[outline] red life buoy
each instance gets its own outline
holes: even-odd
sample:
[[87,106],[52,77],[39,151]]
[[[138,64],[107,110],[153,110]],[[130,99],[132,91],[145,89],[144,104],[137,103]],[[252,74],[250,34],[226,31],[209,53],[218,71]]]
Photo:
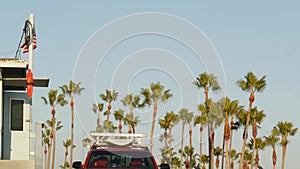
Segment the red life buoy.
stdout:
[[33,87],[33,74],[30,68],[27,73],[26,83],[26,87],[28,96],[28,98],[31,98],[32,97]]

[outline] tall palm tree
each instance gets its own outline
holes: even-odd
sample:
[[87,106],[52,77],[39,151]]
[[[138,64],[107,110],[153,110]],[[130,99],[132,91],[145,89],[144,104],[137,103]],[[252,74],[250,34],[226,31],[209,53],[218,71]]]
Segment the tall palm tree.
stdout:
[[276,169],[277,157],[276,150],[276,146],[279,142],[279,139],[276,135],[272,134],[268,135],[270,136],[264,136],[265,141],[266,145],[267,146],[271,146],[273,150],[272,157],[273,169]]
[[104,112],[104,115],[107,115],[107,121],[109,121],[110,117],[111,110],[112,106],[111,104],[114,100],[115,102],[118,96],[118,92],[114,90],[113,91],[106,89],[106,93],[104,94],[100,94],[100,98],[104,101],[108,103],[107,107],[107,111]]
[[[47,160],[47,169],[50,169],[50,159],[52,154],[52,169],[54,169],[55,157],[55,147],[54,143],[55,139],[55,133],[56,125],[55,127],[56,118],[55,120],[56,108],[55,110],[56,105],[64,106],[64,105],[68,104],[68,101],[66,101],[63,94],[58,94],[58,91],[56,90],[50,90],[48,93],[48,98],[44,97],[41,97],[44,102],[47,106],[48,103],[51,107],[51,112],[52,116],[51,121],[51,129],[49,143],[49,148]],[[53,149],[53,155],[52,152],[52,147]]]
[[[236,100],[231,101],[228,97],[226,97],[221,100],[221,105],[223,109],[223,116],[225,121],[224,128],[224,137],[223,137],[225,141],[226,147],[225,153],[226,157],[225,168],[228,169],[229,169],[230,165],[229,154],[230,150],[229,149],[229,142],[231,135],[231,129],[229,123],[229,119],[230,117],[234,117],[237,113],[238,112],[242,109],[242,106],[239,106],[238,101]],[[221,156],[224,157],[224,155]],[[224,152],[224,147],[223,150]],[[222,162],[223,164],[223,159]]]
[[[133,94],[129,94],[125,96],[121,102],[122,102],[124,106],[129,106],[130,114],[130,115],[132,118],[133,120],[134,118],[133,108],[135,108],[139,107],[140,103],[139,104],[140,100],[140,96],[136,95],[137,96],[133,96]],[[130,124],[129,126],[129,130],[128,133],[132,133],[132,129]]]
[[[71,146],[70,156],[70,160],[69,164],[71,164],[72,164],[73,158],[73,154],[74,136],[74,123],[75,111],[74,106],[75,104],[74,99],[75,95],[80,95],[84,88],[80,87],[80,84],[82,83],[75,83],[71,80],[70,79],[69,85],[65,85],[61,86],[60,87],[63,93],[63,94],[67,95],[70,99],[71,117],[71,143],[70,148]],[[70,165],[70,167],[68,168],[72,169],[72,166]]]
[[141,105],[143,106],[146,105],[150,106],[153,102],[153,114],[151,127],[150,140],[150,152],[152,152],[153,144],[153,137],[154,133],[156,116],[158,107],[158,102],[161,101],[166,102],[170,97],[171,99],[172,95],[170,92],[170,89],[164,90],[164,86],[160,84],[160,82],[155,83],[151,83],[150,85],[150,89],[146,88],[142,88],[141,90],[141,94],[144,98],[144,99]]
[[252,153],[253,151],[251,162],[252,160],[251,164],[251,168],[253,168],[255,153],[254,155],[254,151],[256,148],[257,147],[256,142],[257,139],[256,139],[258,132],[257,122],[259,124],[261,124],[264,119],[267,116],[265,115],[263,110],[259,111],[258,111],[257,107],[254,107],[251,111],[250,119],[250,123],[252,127],[253,144],[252,149]]
[[294,136],[297,132],[298,128],[293,128],[293,124],[291,122],[283,121],[279,121],[275,127],[274,127],[272,131],[274,135],[279,136],[281,136],[281,140],[280,141],[282,148],[282,169],[284,169],[285,165],[285,160],[287,148],[287,145],[289,141],[288,137],[290,136]]
[[217,146],[214,150],[214,155],[217,157],[216,160],[215,164],[217,169],[219,168],[219,164],[220,162],[219,157],[222,153],[223,155],[223,149],[221,147]]
[[[221,89],[221,88],[217,80],[217,77],[212,74],[209,74],[205,72],[201,74],[199,74],[199,75],[193,83],[195,85],[199,88],[197,89],[204,89],[205,100],[208,101],[209,97],[208,98],[209,89],[210,89],[214,92],[220,91]],[[209,169],[212,169],[214,164],[214,155],[213,150],[214,152],[214,145],[212,144],[212,140],[211,140],[213,136],[212,128],[211,124],[208,123],[208,130],[209,144],[208,148],[210,160],[209,165]]]
[[183,108],[179,111],[179,115],[182,122],[182,126],[181,137],[181,146],[180,151],[181,149],[180,154],[180,162],[182,165],[183,161],[182,161],[184,150],[183,151],[184,146],[183,148],[184,144],[184,136],[185,126],[187,122],[188,109],[184,108]]
[[119,128],[119,133],[122,133],[122,122],[124,118],[124,110],[120,109],[116,111],[115,110],[114,117],[115,115],[115,120],[119,121],[118,130]]
[[248,128],[250,120],[250,115],[252,107],[252,105],[255,99],[255,92],[261,92],[265,89],[266,85],[266,79],[265,81],[266,76],[262,76],[259,80],[252,72],[248,72],[246,76],[245,75],[245,80],[241,79],[236,82],[237,84],[243,91],[250,92],[249,101],[249,105],[247,117],[244,134],[243,141],[241,159],[240,157],[239,169],[242,169],[242,164],[244,159],[244,155],[246,144],[247,137],[248,133]]
[[[201,113],[201,115],[196,115],[194,118],[194,126],[198,124],[199,124],[199,128],[200,132],[199,137],[200,137],[199,139],[200,143],[199,147],[199,151],[200,155],[199,153],[200,158],[202,155],[202,136],[203,130],[207,123],[207,115],[205,113]],[[202,163],[201,163],[201,158],[200,159],[199,157],[200,162],[199,160],[200,168],[201,168]],[[199,112],[200,111],[199,109],[199,105],[198,108]]]
[[103,103],[94,103],[92,108],[93,112],[97,114],[96,128],[96,132],[102,132],[102,128],[100,123],[101,121],[100,117],[101,117],[100,113],[103,111],[104,105]]
[[[235,122],[234,118],[231,118],[230,127],[231,132],[230,133],[230,140],[229,147],[229,151],[230,153],[232,149],[233,151],[232,146],[233,142],[232,140],[233,136],[233,132],[234,130],[238,130],[239,129],[241,125],[239,121],[236,120]],[[236,118],[239,113],[239,112],[243,111],[243,108],[241,108],[241,110],[237,112],[236,111],[235,118]],[[231,167],[232,158],[229,158],[229,161]]]

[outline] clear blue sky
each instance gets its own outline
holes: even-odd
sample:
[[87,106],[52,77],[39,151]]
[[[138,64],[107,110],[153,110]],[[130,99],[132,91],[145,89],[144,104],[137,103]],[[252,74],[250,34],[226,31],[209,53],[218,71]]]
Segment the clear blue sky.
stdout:
[[[220,78],[222,85],[222,93],[218,95],[213,95],[215,99],[226,94],[233,99],[238,99],[242,105],[247,106],[248,94],[241,91],[235,84],[236,80],[241,79],[248,71],[252,71],[259,77],[267,75],[267,86],[263,94],[257,94],[254,106],[264,110],[267,116],[261,126],[260,136],[267,134],[278,121],[285,120],[293,122],[294,126],[300,128],[300,117],[298,108],[300,91],[298,87],[300,80],[298,73],[299,69],[300,44],[299,1],[281,2],[268,1],[260,2],[241,2],[235,1],[214,3],[202,1],[192,1],[188,3],[181,3],[177,1],[154,1],[150,2],[132,1],[114,2],[110,1],[100,2],[65,2],[59,1],[43,2],[39,1],[31,2],[9,1],[0,5],[1,30],[0,35],[0,57],[14,57],[25,19],[32,11],[35,15],[38,47],[35,51],[34,70],[34,77],[48,77],[52,80],[48,89],[34,89],[34,108],[33,117],[35,121],[44,121],[50,118],[50,108],[44,105],[40,97],[46,96],[49,89],[55,89],[73,79],[88,79],[82,82],[82,86],[88,88],[77,100],[77,105],[76,109],[83,128],[76,120],[76,138],[78,147],[75,158],[81,160],[84,154],[80,145],[80,141],[84,136],[83,130],[89,131],[94,129],[96,117],[90,109],[93,102],[99,101],[98,94],[103,92],[107,88],[112,88],[120,91],[120,100],[128,92],[138,93],[141,87],[148,87],[148,83],[159,81],[173,92],[174,98],[169,101],[166,106],[162,105],[158,117],[162,117],[164,112],[172,110],[176,112],[182,107],[186,107],[195,112],[197,103],[203,102],[202,93],[196,94],[197,90],[191,83],[194,77],[205,71],[221,71]],[[286,168],[292,169],[296,167],[300,144],[298,134],[290,140],[286,161]],[[62,120],[65,126],[59,133],[58,147],[69,134],[68,128],[70,116],[68,108],[64,108],[58,111],[57,117]],[[261,164],[266,168],[271,168],[271,150],[267,149],[261,153]],[[139,115],[143,121],[142,126],[149,129],[151,109],[141,111]],[[281,164],[281,148],[278,148],[278,168]],[[122,31],[131,33],[129,37],[121,37]],[[113,108],[124,108],[118,102]],[[57,155],[62,157],[63,153],[59,147]],[[178,38],[171,37],[168,32],[173,32]],[[156,127],[156,137],[160,132],[160,127]],[[57,158],[57,165],[62,163],[62,158]],[[208,51],[213,45],[215,53]],[[150,19],[141,14],[150,14]],[[222,129],[217,129],[217,134],[221,134]],[[137,132],[145,132],[140,127]],[[164,17],[170,18],[165,23]],[[156,150],[160,143],[156,142]],[[240,149],[240,143],[235,148]],[[137,19],[131,16],[139,16]],[[86,71],[90,73],[82,75]],[[240,137],[236,137],[237,143]],[[196,139],[198,134],[195,130]]]

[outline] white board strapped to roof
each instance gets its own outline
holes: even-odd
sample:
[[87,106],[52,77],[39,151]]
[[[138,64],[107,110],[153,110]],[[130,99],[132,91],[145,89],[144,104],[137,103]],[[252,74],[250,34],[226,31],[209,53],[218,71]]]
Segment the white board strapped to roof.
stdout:
[[[93,145],[99,145],[97,146],[103,145],[103,142],[106,146],[108,144],[118,146],[126,146],[133,145],[137,146],[138,145],[142,146],[141,139],[141,138],[145,138],[147,137],[146,134],[136,134],[118,133],[90,133],[90,135],[94,137],[96,139],[96,143]],[[136,141],[137,141],[137,143],[133,143]],[[101,140],[102,138],[102,142]]]

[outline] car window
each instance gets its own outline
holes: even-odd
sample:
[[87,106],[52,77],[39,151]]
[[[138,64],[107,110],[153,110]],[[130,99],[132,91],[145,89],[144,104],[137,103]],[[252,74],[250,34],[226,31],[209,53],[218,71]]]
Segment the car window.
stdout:
[[93,151],[91,155],[88,165],[88,167],[96,167],[117,168],[139,168],[150,169],[154,169],[154,166],[150,153],[142,152],[118,152],[98,151]]

